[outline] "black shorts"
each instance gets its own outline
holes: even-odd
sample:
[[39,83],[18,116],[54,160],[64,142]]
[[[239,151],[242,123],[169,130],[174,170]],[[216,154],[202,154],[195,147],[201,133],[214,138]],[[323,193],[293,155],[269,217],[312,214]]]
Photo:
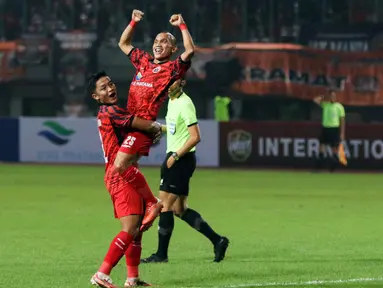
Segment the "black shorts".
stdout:
[[172,167],[167,168],[167,161],[171,156],[173,152],[169,152],[166,157],[161,167],[161,174],[160,191],[162,191],[174,194],[181,196],[188,196],[190,179],[192,176],[196,167],[196,157],[194,152],[190,152],[186,154],[177,161],[176,161]]
[[322,130],[320,138],[320,143],[323,144],[328,145],[331,147],[338,147],[340,143],[340,128],[338,127],[330,128],[322,127]]

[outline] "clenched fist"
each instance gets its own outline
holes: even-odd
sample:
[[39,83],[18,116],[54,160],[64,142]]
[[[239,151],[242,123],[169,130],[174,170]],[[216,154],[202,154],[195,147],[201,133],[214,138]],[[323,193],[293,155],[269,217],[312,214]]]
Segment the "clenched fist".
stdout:
[[134,22],[138,22],[142,20],[144,15],[145,14],[141,11],[139,10],[134,9],[136,10],[133,10],[132,15],[132,19]]
[[185,23],[183,18],[181,14],[173,14],[170,19],[169,21],[171,25],[176,26],[180,26],[180,25]]

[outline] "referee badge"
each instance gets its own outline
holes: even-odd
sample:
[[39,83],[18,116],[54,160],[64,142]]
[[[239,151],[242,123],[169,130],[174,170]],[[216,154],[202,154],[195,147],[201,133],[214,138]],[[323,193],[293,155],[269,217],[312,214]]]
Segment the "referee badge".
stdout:
[[175,122],[171,122],[168,124],[168,128],[167,129],[169,130],[170,134],[174,135],[176,132],[176,124]]

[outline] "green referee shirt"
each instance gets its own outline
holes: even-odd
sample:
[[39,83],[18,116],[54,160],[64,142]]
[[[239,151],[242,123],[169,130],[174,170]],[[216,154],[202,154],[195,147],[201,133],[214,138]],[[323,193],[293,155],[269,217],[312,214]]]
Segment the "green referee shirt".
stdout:
[[[188,141],[189,135],[188,127],[198,123],[196,115],[196,110],[194,105],[190,97],[184,93],[177,98],[173,99],[169,99],[167,113],[166,117],[167,135],[167,148],[166,153],[173,152],[178,150]],[[189,151],[195,151],[195,146]]]
[[339,127],[340,125],[340,119],[344,117],[345,117],[345,110],[342,104],[341,104],[337,102],[333,103],[329,102],[325,102],[321,101],[321,106],[323,110],[322,117],[322,126],[326,128],[332,128]]

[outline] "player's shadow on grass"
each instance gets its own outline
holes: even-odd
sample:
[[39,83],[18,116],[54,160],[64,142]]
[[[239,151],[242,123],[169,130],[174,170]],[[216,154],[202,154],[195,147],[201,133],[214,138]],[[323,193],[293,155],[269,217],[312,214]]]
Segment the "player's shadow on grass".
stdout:
[[206,287],[211,287],[215,283],[222,280],[223,279],[250,279],[253,277],[257,277],[260,275],[258,274],[245,272],[232,272],[228,271],[225,269],[226,270],[219,271],[215,271],[214,274],[209,274],[209,276],[208,281],[212,284],[206,284],[206,280],[201,278],[201,282],[196,281],[196,279],[195,275],[185,278],[185,277],[178,279],[174,279],[171,281],[172,285],[177,286],[183,287],[192,286],[202,286],[206,285]]
[[[181,263],[198,264],[208,264],[210,263],[216,265],[218,264],[213,262],[214,256],[213,254],[212,256],[208,257],[210,256],[192,257],[184,257],[181,259],[177,259],[173,260],[172,258],[172,263],[181,264]],[[231,261],[232,258],[229,256],[225,256],[225,259],[220,263],[223,263]]]

